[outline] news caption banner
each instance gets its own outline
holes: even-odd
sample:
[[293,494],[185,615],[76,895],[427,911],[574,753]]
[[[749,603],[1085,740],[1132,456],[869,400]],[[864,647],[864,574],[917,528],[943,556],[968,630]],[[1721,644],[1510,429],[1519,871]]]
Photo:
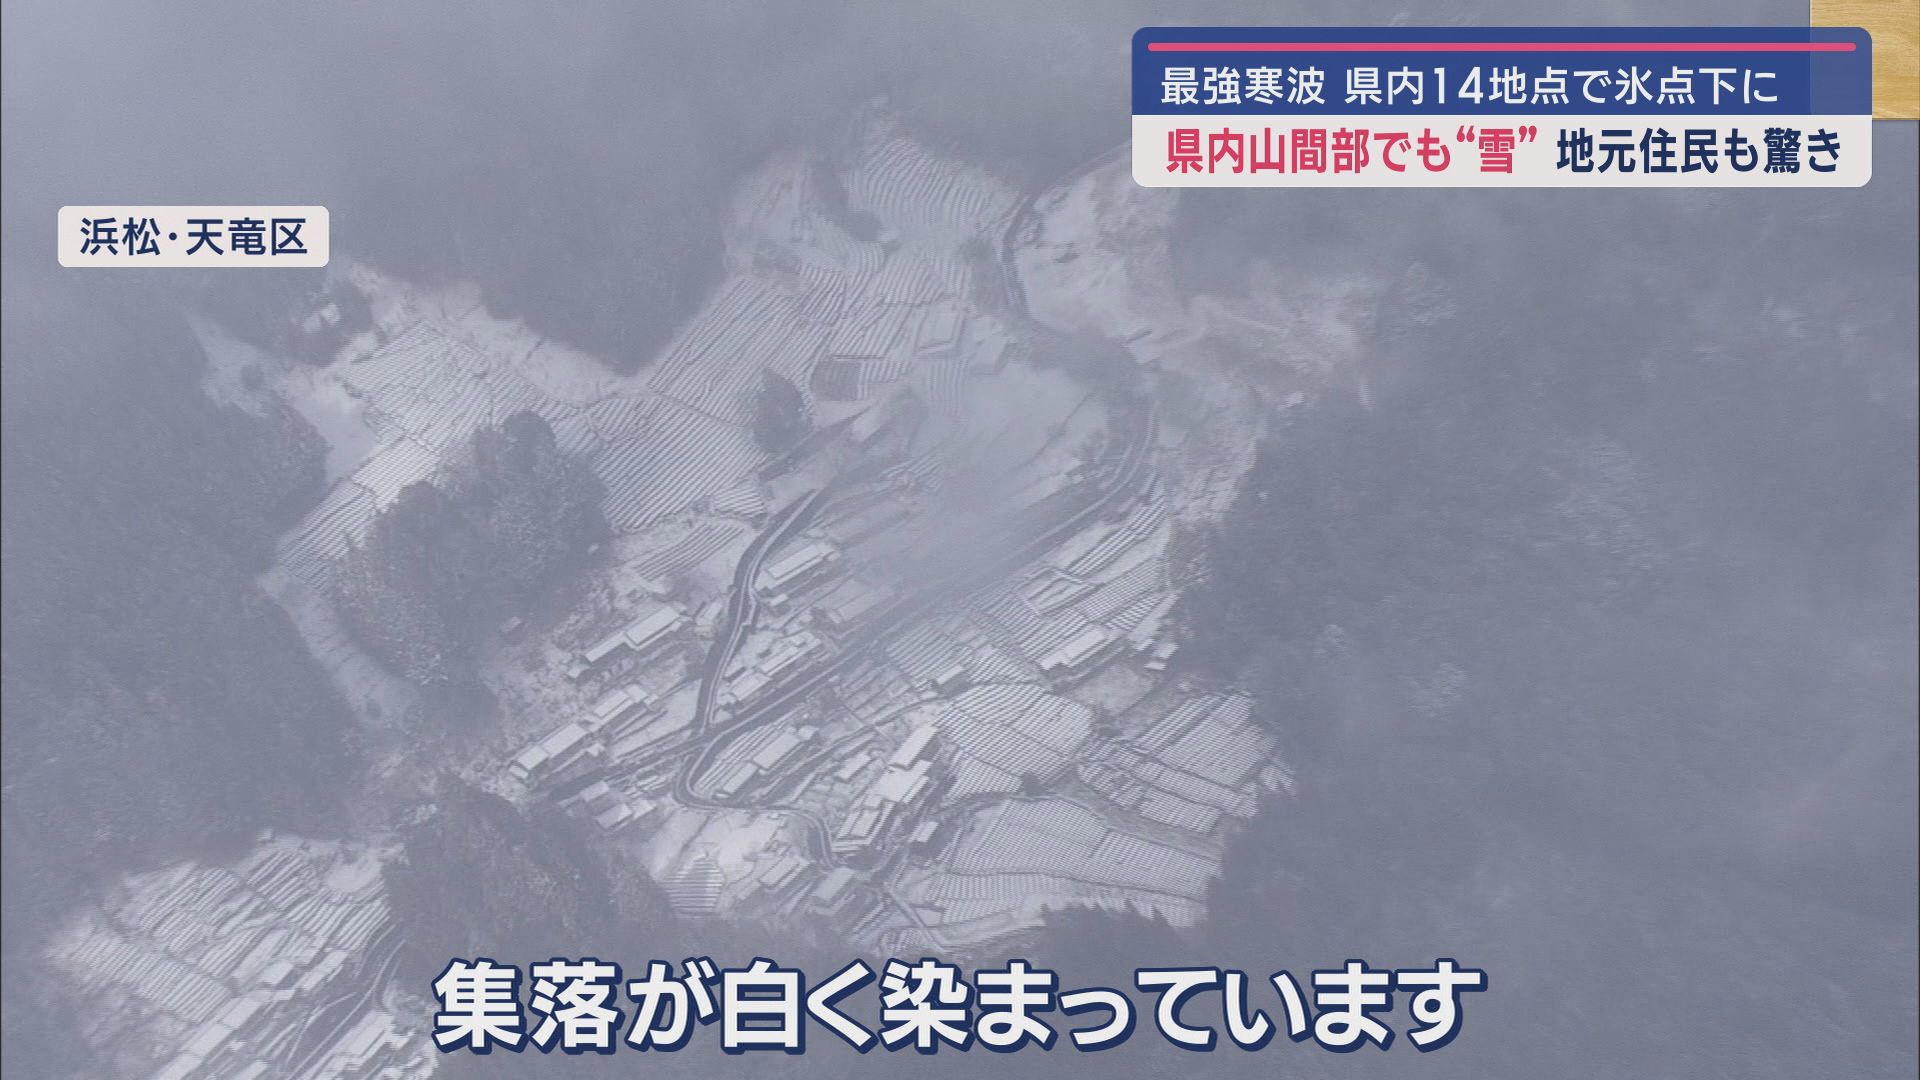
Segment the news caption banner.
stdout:
[[[1280,1035],[1336,1053],[1391,1048],[1397,1034],[1387,1022],[1397,990],[1407,998],[1407,1041],[1422,1052],[1450,1044],[1462,1027],[1462,994],[1486,991],[1488,974],[1443,956],[1428,967],[1389,969],[1351,958],[1338,967],[1310,971],[1311,1005],[1301,979],[1284,969],[1266,977],[1210,966],[1138,969],[1132,984],[1150,1003],[1110,986],[1062,989],[1058,974],[1020,959],[970,973],[934,957],[886,960],[879,971],[858,959],[819,981],[761,956],[740,968],[719,969],[710,958],[689,958],[677,968],[656,958],[635,971],[595,958],[555,958],[521,967],[478,956],[451,960],[434,981],[433,1043],[442,1053],[491,1054],[494,1050],[610,1054],[618,1050],[672,1052],[685,1048],[703,1026],[717,1025],[719,1049],[733,1056],[757,1050],[804,1054],[810,1027],[828,1033],[863,1054],[877,1048],[933,1054],[940,1050],[1045,1051],[1068,1045],[1082,1053],[1119,1047],[1146,1021],[1171,1045],[1199,1053],[1227,1046],[1258,1052]],[[878,1029],[865,1025],[855,995],[878,990]]]
[[215,206],[201,205],[73,206],[63,206],[57,212],[57,251],[61,267],[324,267],[330,257],[329,214],[324,206]]
[[1160,187],[1849,187],[1869,181],[1872,161],[1872,41],[1862,28],[1447,28],[1149,27],[1135,33],[1132,56],[1132,166],[1138,184]]

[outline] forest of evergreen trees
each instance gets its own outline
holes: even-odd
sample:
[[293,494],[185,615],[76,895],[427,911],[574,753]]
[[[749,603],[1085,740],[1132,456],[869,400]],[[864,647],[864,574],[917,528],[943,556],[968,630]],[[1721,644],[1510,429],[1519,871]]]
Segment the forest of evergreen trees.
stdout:
[[600,484],[589,468],[560,450],[546,421],[525,411],[477,431],[440,481],[411,484],[376,517],[367,537],[346,557],[335,599],[354,634],[377,658],[417,685],[432,686],[472,681],[477,650],[500,626],[581,567],[587,549],[607,534],[600,508]]
[[253,581],[270,557],[273,540],[321,490],[321,448],[314,432],[290,412],[259,416],[215,404],[198,387],[205,356],[171,296],[135,287],[10,274],[4,316],[4,562],[4,773],[8,1052],[30,1060],[49,1030],[14,1018],[47,1003],[11,988],[31,985],[41,933],[89,891],[128,869],[183,855],[218,855],[270,824],[325,832],[354,763],[348,715],[283,612]]

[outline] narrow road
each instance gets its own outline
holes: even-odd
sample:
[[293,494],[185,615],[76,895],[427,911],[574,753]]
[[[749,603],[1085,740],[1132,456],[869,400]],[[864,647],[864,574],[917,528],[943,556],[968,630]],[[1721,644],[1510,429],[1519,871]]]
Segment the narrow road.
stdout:
[[359,991],[333,1000],[315,1011],[310,1023],[328,1012],[339,1010],[343,1014],[338,1021],[327,1027],[304,1055],[299,1052],[299,1044],[308,1040],[310,1030],[304,1032],[289,1049],[289,1056],[293,1061],[283,1074],[290,1077],[304,1076],[324,1063],[326,1053],[356,1023],[384,989],[406,943],[397,926],[389,926],[369,947],[358,967],[360,973],[368,978]]
[[[846,668],[886,635],[902,628],[978,580],[997,577],[1041,554],[1098,515],[1109,511],[1116,500],[1136,493],[1136,485],[1156,428],[1156,415],[1150,405],[1138,419],[1115,477],[1082,506],[1004,554],[991,553],[971,563],[964,561],[938,583],[900,598],[863,628],[837,653],[785,683],[771,698],[712,731],[706,743],[675,777],[674,798],[687,806],[723,810],[733,804],[708,799],[695,791],[695,782],[732,737],[783,715],[830,678]],[[720,671],[709,666],[706,678],[717,679]],[[703,694],[714,689],[703,685]]]
[[829,484],[798,500],[776,516],[749,545],[736,566],[724,626],[716,636],[703,669],[692,729],[696,738],[705,733],[714,708],[720,677],[757,616],[759,603],[753,585],[767,554],[809,521],[833,486]]

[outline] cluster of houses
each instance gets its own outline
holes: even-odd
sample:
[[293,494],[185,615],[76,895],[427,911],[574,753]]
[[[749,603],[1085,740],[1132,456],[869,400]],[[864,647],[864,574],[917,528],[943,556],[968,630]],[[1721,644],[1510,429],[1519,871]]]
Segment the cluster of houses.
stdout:
[[914,729],[897,749],[842,822],[832,841],[834,853],[841,858],[849,858],[871,849],[881,835],[927,797],[935,785],[934,754],[938,739],[938,729],[931,724],[923,724]]
[[642,610],[619,628],[575,654],[567,667],[567,678],[577,684],[607,686],[579,715],[566,720],[522,748],[507,764],[508,774],[525,785],[538,786],[563,775],[584,762],[601,763],[629,747],[630,736],[644,728],[653,738],[662,738],[676,729],[669,717],[664,716],[658,702],[637,682],[619,682],[608,677],[642,663],[662,650],[688,621],[684,612],[670,603],[648,601]]
[[419,1018],[396,1015],[384,1002],[385,969],[399,943],[382,889],[379,852],[270,834],[232,865],[186,862],[127,878],[57,934],[49,958],[89,1000],[114,1006],[84,1010],[81,1034],[116,1072],[159,1080],[249,1080],[285,1076],[416,1080],[432,1072],[434,1055]]
[[[1183,491],[1156,483],[1149,467],[1107,508],[1037,561],[973,592],[926,604],[910,569],[928,505],[949,482],[944,454],[970,461],[967,440],[1003,441],[1008,428],[970,427],[967,379],[1024,377],[1008,361],[1035,346],[973,301],[962,243],[996,238],[1017,209],[980,178],[946,166],[888,133],[846,180],[850,200],[883,221],[889,242],[851,241],[819,218],[803,183],[772,173],[746,195],[740,234],[760,237],[751,268],[725,287],[649,377],[651,387],[730,423],[763,366],[800,386],[840,449],[781,464],[797,473],[857,461],[877,482],[850,486],[755,568],[746,597],[728,595],[710,567],[691,616],[663,603],[648,607],[573,656],[567,673],[592,702],[525,745],[508,770],[639,852],[680,911],[827,917],[861,941],[935,925],[944,945],[981,943],[1033,925],[1050,906],[1139,904],[1182,922],[1194,916],[1218,855],[1218,824],[1251,811],[1267,743],[1232,710],[1190,710],[1163,689],[1178,645],[1168,627],[1178,589],[1167,553]],[[1076,445],[1110,449],[1117,424],[1102,404],[1083,409],[1066,402],[1056,419],[1059,434],[1022,445],[998,508],[1039,508],[1101,467]],[[698,671],[660,659],[693,621],[702,657],[738,611],[750,622],[716,676],[698,770],[685,773]],[[692,536],[730,520],[764,522],[785,473],[762,472],[750,499],[716,498],[676,520]],[[876,635],[909,602],[922,612]],[[1177,714],[1182,736],[1160,719]]]
[[597,678],[620,662],[642,659],[662,645],[685,620],[685,614],[671,604],[654,603],[624,626],[579,652],[567,672],[569,679],[577,683]]

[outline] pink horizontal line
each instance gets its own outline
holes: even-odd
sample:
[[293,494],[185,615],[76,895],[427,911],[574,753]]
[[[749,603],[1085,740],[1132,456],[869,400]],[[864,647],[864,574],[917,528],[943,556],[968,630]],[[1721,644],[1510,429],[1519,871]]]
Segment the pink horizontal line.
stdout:
[[1854,52],[1857,46],[1855,42],[1203,42],[1167,41],[1147,43],[1147,50],[1157,52]]

